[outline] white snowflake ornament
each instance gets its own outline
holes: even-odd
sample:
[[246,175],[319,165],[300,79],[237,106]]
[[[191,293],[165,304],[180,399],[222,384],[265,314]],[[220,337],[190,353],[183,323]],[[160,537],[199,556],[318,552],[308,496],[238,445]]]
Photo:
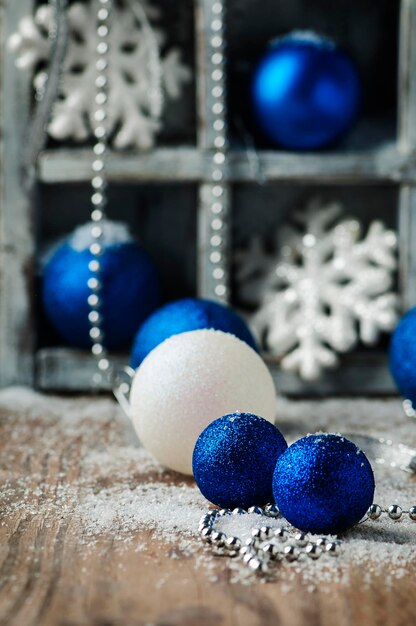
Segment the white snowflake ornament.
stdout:
[[[136,17],[132,12],[128,2],[113,7],[108,62],[109,71],[108,122],[110,131],[114,131],[113,145],[117,148],[136,147],[143,150],[153,147],[156,133],[161,129],[161,107],[155,107],[159,81],[161,92],[174,100],[181,95],[183,85],[190,79],[190,70],[180,62],[180,52],[175,48],[170,50],[162,57],[155,60],[154,45],[162,47],[165,37],[161,30],[150,28],[147,19],[157,19],[159,11],[143,0],[136,8]],[[97,42],[95,1],[85,4],[77,1],[68,8],[69,38],[60,90],[48,130],[49,136],[58,141],[67,140],[84,141],[92,135],[93,122],[92,118],[96,109],[95,97],[96,53]],[[33,16],[25,16],[20,22],[18,31],[9,38],[9,48],[15,53],[17,67],[34,72],[34,86],[37,93],[43,90],[46,78],[45,67],[48,63],[51,47],[50,35],[55,26],[54,8],[44,4],[39,6]],[[138,8],[145,14],[143,20],[136,20]]]
[[394,276],[397,266],[396,252],[397,244],[396,234],[378,221],[372,221],[364,238],[362,226],[357,219],[339,219],[343,207],[336,203],[324,205],[315,199],[305,210],[294,215],[299,228],[285,227],[278,231],[276,238],[277,255],[267,253],[259,238],[253,238],[248,248],[236,254],[238,294],[241,301],[258,307],[250,320],[253,329],[269,351],[280,359],[282,368],[297,373],[305,380],[316,380],[325,368],[335,367],[338,363],[338,354],[351,350],[361,341],[368,346],[376,343],[381,332],[392,331],[398,319],[398,296],[393,292]]

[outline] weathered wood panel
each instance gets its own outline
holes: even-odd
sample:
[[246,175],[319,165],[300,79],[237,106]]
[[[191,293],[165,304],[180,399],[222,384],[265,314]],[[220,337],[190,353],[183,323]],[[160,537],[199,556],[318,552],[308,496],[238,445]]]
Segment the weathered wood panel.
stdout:
[[[342,357],[340,369],[327,371],[319,381],[307,384],[294,375],[281,370],[277,360],[264,355],[266,362],[269,367],[279,393],[287,395],[300,395],[319,396],[337,393],[342,394],[349,393],[375,395],[390,395],[395,393],[395,387],[388,370],[386,355],[380,352],[368,353],[355,352]],[[46,391],[88,391],[91,378],[96,369],[96,361],[87,353],[67,348],[45,348],[38,351],[36,356],[37,374],[37,386]],[[112,356],[115,369],[120,369],[129,364],[129,354],[117,354]],[[108,391],[112,388],[108,382],[103,385],[102,390]]]
[[[355,184],[372,183],[376,184],[384,181],[416,183],[416,162],[397,150],[393,143],[371,151],[353,152],[338,152],[311,154],[302,154],[268,151],[254,151],[232,150],[228,153],[228,163],[224,178],[230,182],[266,182],[279,181],[296,183],[311,181],[335,185],[345,183]],[[111,182],[129,183],[140,182],[170,182],[174,181],[195,182],[207,180],[210,171],[212,156],[211,152],[187,147],[174,148],[160,148],[147,154],[111,154],[108,161],[108,177]],[[87,182],[90,176],[92,156],[89,150],[49,150],[41,154],[39,161],[39,179],[46,183]]]
[[400,34],[399,82],[399,91],[398,95],[399,105],[399,148],[406,153],[416,151],[416,4],[415,0],[402,0],[401,7]]
[[[400,36],[399,109],[399,130],[398,145],[402,153],[408,156],[409,163],[416,164],[416,0],[403,0],[401,7]],[[403,299],[403,306],[405,310],[416,305],[416,186],[415,181],[408,181],[404,180],[400,186],[399,205],[400,268],[400,286]]]
[[[0,86],[1,107],[0,172],[0,387],[16,383],[32,384],[33,380],[33,360],[34,354],[33,333],[34,329],[31,303],[34,245],[32,222],[32,212],[27,194],[22,187],[21,172],[21,151],[26,138],[30,101],[30,77],[23,72],[18,74],[14,67],[14,59],[3,47],[0,58],[1,75]],[[19,2],[1,2],[0,7],[0,39],[4,47],[9,33],[13,32],[20,18],[32,9],[32,0],[19,0]]]

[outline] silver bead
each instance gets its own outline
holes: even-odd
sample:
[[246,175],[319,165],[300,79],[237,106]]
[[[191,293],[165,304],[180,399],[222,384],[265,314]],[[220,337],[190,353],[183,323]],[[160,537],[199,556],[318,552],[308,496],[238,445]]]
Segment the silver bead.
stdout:
[[215,268],[212,274],[214,279],[219,280],[224,278],[225,272],[222,268]]
[[401,519],[403,511],[401,507],[395,504],[388,506],[388,515],[391,519],[396,521]]
[[367,512],[367,514],[368,518],[374,521],[378,519],[381,515],[382,514],[382,510],[380,506],[378,504],[374,503],[369,508]]
[[286,529],[282,528],[276,528],[273,532],[274,537],[275,537],[281,540],[286,540],[288,535]]
[[98,173],[103,171],[104,167],[104,163],[102,159],[97,159],[93,161],[92,166],[93,171]]
[[100,262],[98,260],[94,259],[90,261],[88,266],[90,271],[96,273],[94,272],[99,272],[101,268]]
[[101,283],[97,278],[93,277],[92,276],[89,280],[88,278],[87,284],[89,288],[90,289],[94,291],[99,291],[101,288]]
[[100,356],[104,351],[103,346],[99,343],[94,343],[92,346],[91,350],[94,356]]
[[216,251],[215,251],[210,254],[210,261],[215,264],[220,262],[222,260],[222,256],[220,252]]
[[257,506],[253,506],[247,509],[249,510],[247,512],[250,514],[257,514],[261,515],[263,512],[262,508]]
[[243,553],[243,563],[244,561],[247,565],[250,561],[250,560],[256,556],[254,552],[252,550],[248,550],[244,552]]
[[271,535],[272,531],[272,528],[268,526],[262,526],[260,529],[261,537],[263,540],[267,538]]
[[88,297],[88,303],[90,307],[95,308],[99,308],[101,304],[101,301],[98,295],[96,294],[90,294]]
[[326,545],[325,549],[327,554],[328,554],[332,556],[338,556],[340,546],[338,542],[330,541],[326,544]]
[[222,517],[230,514],[231,513],[229,509],[224,509],[224,508],[217,511],[216,517]]
[[313,543],[318,546],[323,548],[324,549],[325,549],[328,539],[324,537],[320,537]]
[[[96,207],[101,206],[103,205],[105,200],[104,195],[100,192],[96,192],[91,196],[91,200],[92,204]],[[92,220],[95,221],[99,221],[97,220]],[[102,217],[99,218],[102,219]]]
[[108,359],[104,358],[103,358],[98,361],[98,367],[101,371],[105,371],[109,370],[110,366],[110,363]]
[[235,515],[239,515],[246,514],[246,511],[244,509],[237,507],[232,510],[232,514]]
[[103,332],[97,327],[92,327],[89,332],[90,338],[94,340],[95,341],[102,341],[103,337]]
[[213,235],[210,241],[211,246],[216,247],[220,246],[222,244],[223,240],[221,236],[219,235]]
[[211,536],[213,532],[212,528],[206,528],[201,531],[201,538],[204,543],[212,544],[211,543]]
[[298,546],[302,547],[306,546],[308,542],[307,535],[307,534],[300,531],[294,535],[294,538]]
[[313,559],[317,559],[321,556],[322,552],[322,550],[320,547],[313,543],[309,543],[305,548],[305,552],[309,557]]
[[201,536],[206,529],[210,529],[212,528],[210,524],[206,523],[208,524],[200,524],[198,528],[198,531]]
[[410,519],[413,521],[416,521],[416,505],[411,507],[410,508],[408,514]]
[[248,562],[248,566],[253,570],[260,573],[265,573],[267,570],[267,564],[263,561],[257,556],[253,556]]
[[95,311],[90,311],[88,318],[91,324],[96,324],[101,322],[101,317],[98,311],[94,310]]
[[232,536],[228,536],[225,542],[225,547],[230,550],[240,550],[241,546],[241,541],[238,537]]
[[222,547],[225,545],[226,535],[220,531],[216,531],[214,530],[211,535],[211,541],[218,547]]
[[105,188],[105,181],[102,176],[94,176],[92,180],[92,185],[94,189],[102,189],[104,186]]
[[224,225],[224,222],[220,218],[216,218],[212,220],[211,224],[211,228],[214,230],[221,230]]
[[295,546],[291,545],[286,545],[283,551],[284,556],[289,562],[293,562],[299,558],[299,551]]
[[101,254],[102,252],[102,245],[97,242],[95,242],[91,244],[89,249],[92,255],[97,256]]
[[264,507],[264,511],[267,516],[274,518],[280,517],[280,513],[279,509],[276,504],[268,504]]
[[263,552],[273,559],[277,559],[280,554],[281,553],[279,548],[276,544],[270,543],[264,543],[261,548]]
[[255,528],[251,530],[251,534],[252,538],[259,540],[263,539],[262,535],[261,530],[260,528]]
[[100,8],[97,14],[98,20],[103,22],[107,20],[109,17],[109,13],[108,9],[102,8]]
[[209,524],[212,522],[212,518],[211,515],[207,514],[205,514],[200,518],[199,525],[208,524]]

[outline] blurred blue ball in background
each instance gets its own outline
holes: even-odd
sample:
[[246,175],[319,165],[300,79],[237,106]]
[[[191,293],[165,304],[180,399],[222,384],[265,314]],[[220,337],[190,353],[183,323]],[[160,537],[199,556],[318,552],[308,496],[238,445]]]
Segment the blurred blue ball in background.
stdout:
[[131,355],[131,366],[136,369],[147,355],[156,347],[166,339],[174,335],[194,330],[211,329],[220,330],[234,335],[254,349],[258,350],[255,339],[244,320],[235,312],[227,306],[209,300],[194,298],[188,298],[169,303],[152,314],[139,329],[134,342]]
[[[123,224],[105,222],[102,243],[103,251],[99,259],[101,265],[100,278],[102,285],[100,292],[101,302],[102,328],[104,332],[104,345],[109,349],[118,349],[126,347],[130,344],[139,326],[159,304],[159,282],[156,269],[150,257],[138,244],[134,242]],[[94,258],[89,249],[92,240],[90,234],[92,225],[88,224],[79,228],[68,238],[55,249],[43,268],[42,297],[44,309],[49,320],[56,330],[69,345],[88,349],[92,343],[89,333],[91,325],[88,318],[90,310],[88,299],[91,292],[87,282],[93,275],[89,268],[90,261]]]
[[224,508],[232,509],[236,507],[247,508],[256,505],[260,506],[272,501],[272,478],[277,459],[287,448],[287,443],[278,429],[268,421],[253,414],[237,412],[220,417],[207,426],[197,440],[193,454],[193,475],[202,494],[212,503]]
[[375,486],[373,471],[369,462],[364,454],[354,443],[343,437],[332,434],[317,434],[307,436],[295,442],[278,458],[273,478],[273,492],[275,501],[282,515],[294,526],[302,531],[320,534],[337,534],[351,528],[362,519],[373,502]]
[[413,308],[404,315],[399,322],[391,338],[389,354],[389,364],[391,373],[399,391],[404,398],[410,400],[414,408],[416,408],[416,308]]
[[276,41],[266,53],[255,71],[252,87],[252,100],[256,120],[264,134],[272,141],[285,148],[296,150],[306,150],[317,149],[331,144],[341,137],[351,126],[357,116],[361,99],[361,83],[356,65],[346,53],[330,40],[312,33],[295,32]]

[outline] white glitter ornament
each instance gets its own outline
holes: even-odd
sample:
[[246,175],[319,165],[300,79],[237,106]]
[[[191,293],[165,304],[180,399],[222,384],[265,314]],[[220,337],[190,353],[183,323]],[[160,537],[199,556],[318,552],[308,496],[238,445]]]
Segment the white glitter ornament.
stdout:
[[244,342],[230,334],[213,330],[197,330],[170,337],[151,352],[139,367],[134,378],[130,395],[130,415],[137,433],[142,443],[164,466],[185,474],[192,474],[192,454],[197,438],[207,425],[222,415],[238,411],[254,413],[274,423],[276,404],[275,388],[270,373],[259,355]]
[[372,221],[364,238],[362,224],[354,218],[339,218],[343,211],[339,203],[322,204],[319,200],[313,200],[306,210],[292,215],[301,227],[295,229],[288,226],[280,227],[276,239],[276,254],[267,254],[259,237],[254,237],[246,250],[238,252],[236,257],[238,294],[241,301],[258,309],[250,319],[252,329],[262,341],[266,349],[281,359],[281,368],[297,373],[305,380],[316,380],[325,368],[334,367],[338,364],[337,354],[352,350],[360,341],[366,345],[374,345],[382,332],[390,332],[397,322],[399,299],[394,290],[394,277],[397,266],[397,236],[380,221]]

